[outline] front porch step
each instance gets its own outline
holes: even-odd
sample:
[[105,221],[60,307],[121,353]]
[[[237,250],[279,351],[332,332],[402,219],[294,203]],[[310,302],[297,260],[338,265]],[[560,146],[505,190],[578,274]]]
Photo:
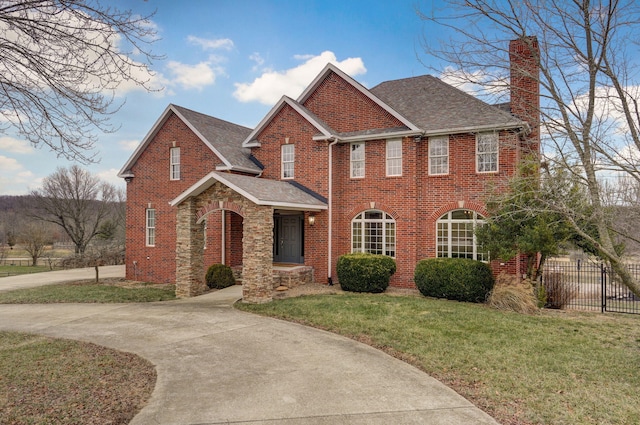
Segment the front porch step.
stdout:
[[[314,272],[313,267],[301,265],[288,265],[274,264],[273,266],[272,281],[273,289],[283,286],[288,288],[292,288],[309,283],[314,283]],[[242,282],[242,266],[234,266],[232,268],[234,277],[237,283]]]
[[281,286],[292,288],[309,283],[313,283],[314,279],[313,274],[313,267],[309,266],[304,266],[284,267],[274,266],[273,273],[273,282],[272,280],[273,288],[275,289]]

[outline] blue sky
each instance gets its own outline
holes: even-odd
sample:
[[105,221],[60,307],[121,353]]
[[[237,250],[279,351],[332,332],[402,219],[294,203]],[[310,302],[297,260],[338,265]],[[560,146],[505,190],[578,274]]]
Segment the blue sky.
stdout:
[[[371,87],[383,81],[430,73],[425,66],[430,60],[422,51],[420,38],[441,36],[440,31],[428,26],[416,14],[417,5],[424,13],[437,6],[437,0],[416,1],[411,0],[377,1],[367,0],[278,1],[216,0],[209,1],[141,0],[121,0],[108,2],[144,15],[157,9],[153,21],[160,38],[153,46],[154,52],[164,55],[165,59],[154,63],[151,68],[156,74],[153,83],[164,88],[161,92],[123,91],[119,99],[127,101],[111,122],[121,128],[115,134],[101,134],[97,150],[101,159],[100,163],[84,167],[105,180],[124,187],[124,183],[115,176],[138,144],[142,140],[169,103],[175,104],[249,127],[254,127],[283,94],[296,97],[328,61],[334,62],[344,71],[366,86]],[[70,166],[70,162],[58,158],[46,148],[34,149],[10,132],[0,133],[0,194],[7,195],[25,194],[38,187],[42,179],[55,171],[58,166]]]

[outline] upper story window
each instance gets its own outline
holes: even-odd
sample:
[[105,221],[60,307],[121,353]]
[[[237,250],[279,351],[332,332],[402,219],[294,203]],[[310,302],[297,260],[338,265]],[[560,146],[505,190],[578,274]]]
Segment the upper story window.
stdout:
[[180,180],[180,147],[171,147],[170,150],[170,180]]
[[146,209],[146,246],[155,246],[156,226],[156,210],[151,208]]
[[295,151],[295,144],[286,144],[281,146],[281,161],[282,179],[290,179],[294,178]]
[[429,138],[429,175],[441,175],[449,173],[449,139],[448,135],[443,137]]
[[498,133],[491,132],[493,133],[479,133],[476,137],[476,159],[477,171],[478,173],[493,172],[498,172]]
[[480,225],[484,224],[484,218],[479,214],[470,210],[455,210],[445,213],[437,222],[437,257],[460,258],[467,258],[482,261],[488,261],[488,253],[481,248],[477,243],[475,233],[475,228]]
[[352,252],[361,252],[375,254],[383,254],[388,256],[395,257],[396,249],[396,223],[392,216],[380,210],[367,210],[357,215],[352,221]]
[[386,172],[387,176],[402,176],[402,139],[396,139],[394,140],[388,140],[386,144]]
[[362,141],[358,143],[352,143],[350,146],[350,172],[351,178],[363,178],[365,175],[365,145]]

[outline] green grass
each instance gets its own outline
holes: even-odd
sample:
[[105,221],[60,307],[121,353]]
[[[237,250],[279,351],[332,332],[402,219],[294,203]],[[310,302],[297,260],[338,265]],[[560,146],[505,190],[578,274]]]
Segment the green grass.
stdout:
[[[42,265],[36,266],[0,265],[0,277],[11,276],[25,274],[33,273],[46,272],[51,271],[51,267]],[[56,270],[55,266],[53,270]]]
[[128,424],[135,414],[146,404],[155,386],[156,374],[154,366],[149,362],[130,353],[125,353],[92,344],[13,332],[0,332],[0,424],[91,424],[95,425],[118,424]]
[[351,294],[292,298],[261,305],[238,304],[238,308],[318,327],[366,342],[410,362],[451,387],[503,424],[640,424],[640,405],[637,398],[640,385],[640,316],[583,313],[548,312],[533,316],[501,312],[479,305],[414,297]]
[[94,284],[67,284],[49,285],[28,289],[24,289],[5,292],[0,292],[0,304],[24,304],[47,303],[119,303],[165,301],[175,299],[175,289],[171,286],[158,288],[151,285],[143,287],[127,288],[112,285]]

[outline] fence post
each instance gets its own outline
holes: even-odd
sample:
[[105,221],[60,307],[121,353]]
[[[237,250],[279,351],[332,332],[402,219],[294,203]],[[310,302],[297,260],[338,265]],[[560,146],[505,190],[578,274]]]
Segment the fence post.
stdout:
[[603,262],[600,264],[601,268],[601,313],[607,312],[606,311],[606,286],[607,269]]

